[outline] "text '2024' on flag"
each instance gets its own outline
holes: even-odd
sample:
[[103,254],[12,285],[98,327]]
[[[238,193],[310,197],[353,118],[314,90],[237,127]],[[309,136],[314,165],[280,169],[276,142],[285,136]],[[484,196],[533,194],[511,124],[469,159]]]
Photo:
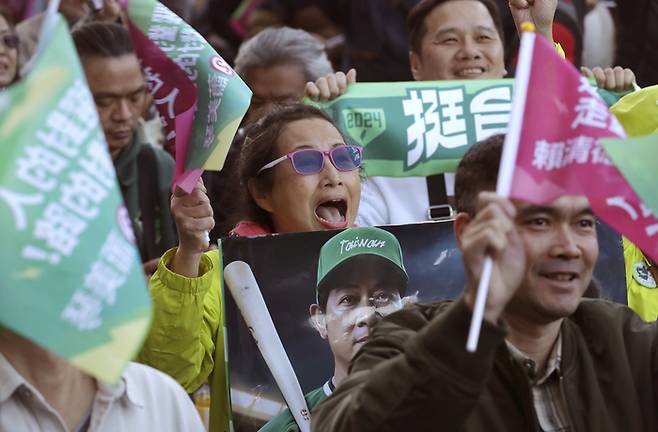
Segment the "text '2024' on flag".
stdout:
[[148,329],[150,317],[150,303],[130,221],[119,191],[114,170],[92,96],[88,88],[65,21],[61,16],[52,15],[53,22],[44,35],[44,45],[31,72],[23,79],[0,93],[0,139],[4,154],[0,161],[0,230],[3,240],[0,250],[3,280],[0,286],[0,325],[67,359],[82,370],[104,381],[113,382],[119,378],[126,364],[139,350]]
[[156,0],[119,0],[127,14],[127,21],[137,53],[143,65],[148,88],[153,96],[155,104],[165,124],[166,139],[168,143],[175,143],[176,162],[173,182],[187,192],[191,191],[204,169],[218,170],[222,168],[231,143],[250,102],[251,92],[237,74],[215,51],[200,34],[179,17]]
[[[637,195],[615,165],[610,160],[601,142],[603,138],[625,138],[624,130],[588,81],[571,65],[558,56],[554,49],[545,39],[527,31],[522,37],[533,39],[525,51],[520,53],[519,68],[528,67],[526,82],[517,82],[515,88],[523,107],[522,116],[519,120],[521,125],[510,193],[511,197],[538,204],[549,203],[565,195],[583,195],[587,197],[595,214],[621,234],[627,237],[653,258],[658,259],[658,220]],[[516,120],[513,114],[511,122]]]

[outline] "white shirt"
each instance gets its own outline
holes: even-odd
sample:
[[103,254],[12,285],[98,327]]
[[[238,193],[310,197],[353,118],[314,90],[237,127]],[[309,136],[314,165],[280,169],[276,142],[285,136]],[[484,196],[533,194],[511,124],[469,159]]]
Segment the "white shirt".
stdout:
[[[188,395],[172,378],[150,367],[135,363],[130,363],[117,384],[113,386],[97,381],[97,394],[93,402],[88,432],[143,431],[205,431],[200,418]],[[39,392],[20,375],[2,354],[0,354],[0,432],[29,431],[68,432],[65,424],[61,417],[48,403]]]
[[[376,226],[392,224],[407,224],[428,221],[429,197],[426,177],[385,177],[374,176],[365,179],[361,184],[361,198],[356,220],[357,226]],[[445,173],[445,179],[447,195],[454,195],[454,173]]]

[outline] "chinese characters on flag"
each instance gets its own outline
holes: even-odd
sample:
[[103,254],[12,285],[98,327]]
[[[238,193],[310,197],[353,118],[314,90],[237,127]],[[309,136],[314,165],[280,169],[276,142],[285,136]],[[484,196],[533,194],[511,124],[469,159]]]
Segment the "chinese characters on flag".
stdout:
[[191,191],[204,169],[217,170],[221,169],[236,131],[250,103],[251,92],[241,79],[204,39],[200,34],[171,11],[155,0],[120,0],[128,16],[128,24],[137,54],[142,62],[147,85],[165,127],[167,144],[175,148],[175,160],[174,183],[187,192]]
[[606,137],[624,138],[625,134],[622,127],[590,84],[576,69],[558,56],[554,49],[541,37],[531,35],[534,39],[531,68],[528,83],[521,131],[511,192],[511,197],[538,204],[550,202],[564,195],[587,195],[594,212],[605,222],[630,239],[654,259],[658,257],[658,220],[636,194],[614,164],[609,159],[599,140]]

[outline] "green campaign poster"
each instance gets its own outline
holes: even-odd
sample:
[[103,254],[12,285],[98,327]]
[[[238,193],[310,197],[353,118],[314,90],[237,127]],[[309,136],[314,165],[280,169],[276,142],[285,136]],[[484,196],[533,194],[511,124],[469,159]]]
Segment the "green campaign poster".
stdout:
[[382,83],[359,83],[351,85],[345,95],[323,104],[316,104],[326,111],[353,142],[364,147],[364,167],[366,175],[399,177],[432,175],[437,173],[454,171],[459,161],[470,145],[491,135],[505,132],[510,115],[513,79],[479,80]]
[[139,349],[148,329],[150,317],[150,302],[129,218],[118,189],[114,169],[90,92],[64,20],[59,16],[46,38],[47,43],[29,75],[0,94],[0,141],[4,150],[0,162],[0,230],[3,240],[0,249],[0,261],[3,277],[0,287],[0,325],[67,359],[86,372],[108,382],[117,381],[127,363]]
[[[446,172],[454,172],[460,159],[471,145],[494,134],[506,132],[511,106],[513,79],[494,80],[433,81],[382,83],[352,83],[344,95],[326,103],[316,103],[307,101],[325,110],[335,121],[352,142],[364,148],[364,168],[366,176],[381,176],[398,177],[425,176]],[[628,92],[614,93],[598,88],[598,92],[609,105]]]

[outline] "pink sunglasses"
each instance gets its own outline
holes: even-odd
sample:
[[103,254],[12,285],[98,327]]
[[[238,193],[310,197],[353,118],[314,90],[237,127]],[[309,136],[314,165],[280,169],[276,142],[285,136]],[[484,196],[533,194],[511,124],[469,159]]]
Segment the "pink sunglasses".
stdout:
[[319,173],[324,167],[325,156],[328,156],[332,164],[338,171],[345,172],[352,171],[359,168],[362,163],[362,149],[360,146],[348,145],[341,145],[328,150],[306,149],[302,149],[291,152],[263,166],[256,174],[273,167],[287,159],[291,161],[293,168],[298,175],[310,175]]

